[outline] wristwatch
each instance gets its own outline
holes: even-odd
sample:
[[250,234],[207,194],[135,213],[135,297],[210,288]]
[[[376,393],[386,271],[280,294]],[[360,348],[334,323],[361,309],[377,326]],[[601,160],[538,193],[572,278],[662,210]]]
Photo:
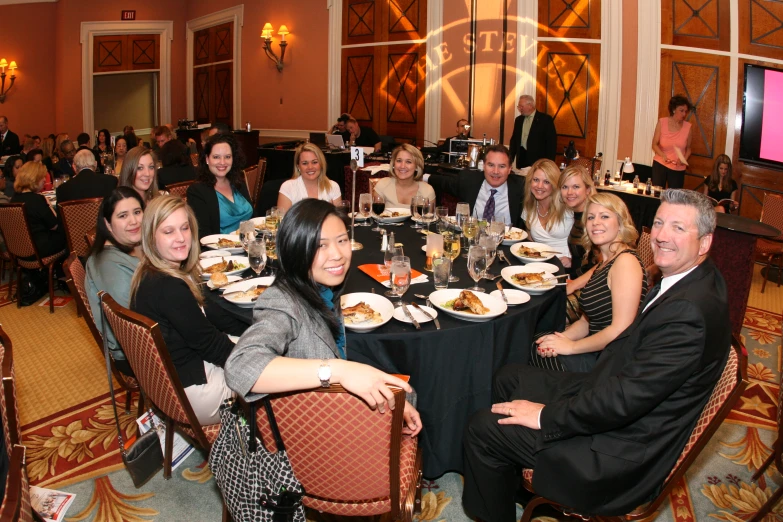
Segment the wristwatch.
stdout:
[[330,386],[331,373],[331,369],[326,359],[323,359],[320,366],[318,370],[318,377],[321,382],[321,387],[326,388]]

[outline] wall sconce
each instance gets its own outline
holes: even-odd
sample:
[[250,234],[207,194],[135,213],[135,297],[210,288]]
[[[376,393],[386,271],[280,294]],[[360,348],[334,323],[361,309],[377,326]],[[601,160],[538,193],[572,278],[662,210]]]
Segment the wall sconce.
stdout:
[[277,34],[281,36],[280,46],[281,52],[279,59],[271,46],[273,40],[272,38],[273,28],[271,23],[266,23],[263,28],[261,36],[263,39],[263,48],[268,58],[274,62],[279,72],[282,72],[283,68],[283,60],[288,42],[286,42],[285,37],[289,32],[286,25],[281,25]]
[[[4,57],[0,61],[0,103],[4,103],[7,94],[13,86],[16,77],[15,72],[17,65],[15,61],[10,61],[10,66]],[[10,83],[7,89],[5,87],[5,83],[7,74],[4,70],[8,68],[10,72]]]

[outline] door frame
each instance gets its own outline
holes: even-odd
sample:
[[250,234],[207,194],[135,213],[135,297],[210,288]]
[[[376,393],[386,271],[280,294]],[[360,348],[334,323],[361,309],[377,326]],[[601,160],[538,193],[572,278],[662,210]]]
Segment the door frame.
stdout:
[[194,65],[193,48],[193,36],[195,32],[203,29],[230,22],[234,22],[233,37],[233,78],[232,93],[233,111],[232,120],[234,129],[241,128],[241,107],[242,103],[241,92],[241,41],[244,11],[244,4],[239,5],[219,11],[186,22],[186,81],[187,115],[189,120],[194,120],[193,69]]
[[173,21],[96,21],[96,22],[81,22],[80,43],[82,47],[82,95],[83,129],[90,134],[95,130],[94,123],[93,92],[93,69],[94,37],[106,35],[149,34],[160,34],[160,58],[159,81],[160,90],[159,109],[157,116],[161,122],[171,122],[171,76],[170,71],[171,49],[171,42],[173,38]]

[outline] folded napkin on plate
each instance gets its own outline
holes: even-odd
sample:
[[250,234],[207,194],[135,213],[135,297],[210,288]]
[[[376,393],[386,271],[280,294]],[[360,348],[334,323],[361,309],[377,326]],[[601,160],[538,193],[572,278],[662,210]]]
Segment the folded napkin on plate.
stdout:
[[371,173],[371,175],[374,175],[382,171],[390,171],[390,164],[385,164],[378,165],[363,167],[362,170],[367,171]]
[[[389,272],[385,265],[371,264],[367,264],[357,267],[363,272],[387,288],[390,288],[389,276]],[[411,284],[425,283],[429,280],[427,275],[423,274],[415,269],[411,269]]]

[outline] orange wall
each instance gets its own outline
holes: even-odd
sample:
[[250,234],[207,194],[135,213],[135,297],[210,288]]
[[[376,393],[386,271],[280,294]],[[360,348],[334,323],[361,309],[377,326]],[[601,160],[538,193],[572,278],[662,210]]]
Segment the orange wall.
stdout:
[[622,51],[622,68],[623,74],[620,98],[620,123],[617,154],[618,158],[632,157],[633,149],[635,114],[636,90],[637,83],[636,74],[638,63],[638,42],[637,38],[638,22],[638,0],[623,0],[622,9],[623,20]]
[[[20,135],[25,133],[43,136],[55,131],[55,85],[59,84],[55,69],[55,58],[53,50],[55,46],[55,33],[56,3],[40,3],[42,4],[9,5],[0,7],[0,17],[3,21],[1,56],[8,61],[15,60],[19,65],[16,81],[4,104],[0,105],[0,114],[5,115],[9,118],[9,128]],[[6,87],[10,83],[10,79],[6,77]]]

